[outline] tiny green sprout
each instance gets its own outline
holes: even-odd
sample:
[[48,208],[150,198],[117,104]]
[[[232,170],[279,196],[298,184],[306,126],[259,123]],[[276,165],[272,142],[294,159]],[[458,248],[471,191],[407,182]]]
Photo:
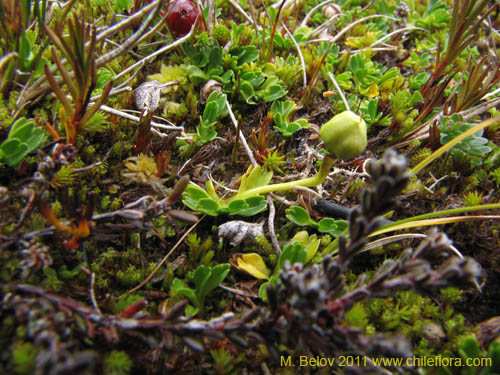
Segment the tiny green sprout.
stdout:
[[284,155],[279,155],[277,150],[276,150],[272,152],[268,152],[267,155],[262,156],[262,158],[264,162],[263,166],[267,169],[276,171],[280,173],[284,173],[280,166],[281,165],[286,163],[285,159],[286,159]]
[[367,145],[367,135],[366,124],[364,120],[354,113],[350,111],[345,111],[335,116],[322,126],[319,133],[325,144],[325,148],[332,154],[339,158],[350,159],[360,155],[365,149]]

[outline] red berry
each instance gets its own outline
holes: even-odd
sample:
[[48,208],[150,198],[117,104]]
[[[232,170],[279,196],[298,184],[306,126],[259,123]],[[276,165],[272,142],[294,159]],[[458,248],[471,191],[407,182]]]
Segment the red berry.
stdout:
[[167,19],[170,28],[175,37],[180,37],[188,33],[195,22],[197,18],[199,12],[196,6],[189,0],[175,0],[170,2],[167,9],[168,13]]

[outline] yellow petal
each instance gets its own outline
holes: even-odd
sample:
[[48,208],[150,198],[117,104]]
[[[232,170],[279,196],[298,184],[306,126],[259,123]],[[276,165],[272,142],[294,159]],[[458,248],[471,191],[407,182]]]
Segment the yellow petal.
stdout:
[[371,85],[370,86],[367,93],[366,94],[367,98],[371,99],[372,98],[379,96],[379,89],[377,84],[375,83]]
[[249,254],[244,254],[239,257],[237,261],[237,268],[241,270],[246,272],[252,276],[258,279],[269,279],[271,272],[267,267],[264,262],[262,258],[259,254],[255,253],[247,253]]

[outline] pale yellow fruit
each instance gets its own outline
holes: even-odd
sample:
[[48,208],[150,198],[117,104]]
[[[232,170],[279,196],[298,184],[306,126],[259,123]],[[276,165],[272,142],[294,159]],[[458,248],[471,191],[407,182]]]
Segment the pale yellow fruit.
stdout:
[[338,158],[349,159],[356,157],[363,153],[367,145],[367,134],[366,123],[361,117],[350,111],[345,111],[335,116],[322,126],[319,133],[325,145],[325,148],[332,154]]

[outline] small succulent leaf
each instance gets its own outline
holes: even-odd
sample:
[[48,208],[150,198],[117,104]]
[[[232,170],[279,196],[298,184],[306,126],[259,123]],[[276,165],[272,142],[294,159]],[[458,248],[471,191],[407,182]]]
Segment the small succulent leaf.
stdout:
[[22,143],[17,139],[8,139],[0,145],[0,156],[6,160],[8,165],[12,167],[16,166],[29,152],[26,144]]
[[270,110],[276,114],[280,114],[282,119],[287,122],[288,122],[290,116],[297,107],[296,106],[294,102],[290,100],[285,100],[287,101],[277,101],[273,103]]
[[237,200],[233,200],[227,205],[228,213],[231,212],[237,212],[246,208],[247,208],[247,205],[246,205],[244,200],[242,199],[235,199]]
[[352,72],[348,71],[342,73],[341,74],[335,75],[335,78],[340,87],[345,90],[350,90],[352,87],[352,82],[351,80],[352,76]]
[[[28,124],[34,122],[29,120],[28,121],[25,117],[21,117],[12,124],[10,128],[8,137],[14,137],[16,136],[15,135],[20,129],[24,127]],[[20,138],[18,137],[16,137],[16,138]]]
[[253,86],[247,81],[241,81],[240,86],[240,93],[247,104],[256,104],[258,103],[254,100],[256,96]]
[[258,279],[269,279],[271,272],[267,267],[264,261],[260,255],[256,253],[249,253],[240,255],[237,260],[236,268],[247,273],[252,276]]
[[196,128],[198,137],[199,136],[200,140],[203,144],[212,141],[217,135],[217,133],[215,129],[210,125],[199,124],[201,125]]
[[246,72],[241,75],[241,80],[249,83],[252,87],[253,88],[257,88],[261,86],[266,80],[266,78],[262,73],[258,72]]
[[210,49],[210,50],[208,58],[208,62],[207,66],[208,70],[211,70],[217,68],[221,69],[221,73],[222,73],[222,69],[220,67],[222,63],[222,56],[223,52],[222,48],[218,47]]
[[286,124],[286,123],[281,112],[276,112],[273,117],[273,120],[276,126],[274,127],[277,128],[281,128],[287,125]]
[[207,103],[215,103],[216,107],[216,119],[224,117],[228,115],[228,110],[226,104],[226,98],[227,98],[225,94],[215,91],[213,91],[207,99]]
[[234,74],[233,70],[228,70],[222,74],[219,78],[220,82],[226,85],[230,84],[234,75]]
[[191,81],[196,85],[200,84],[209,80],[209,76],[198,67],[199,66],[193,65],[189,65],[185,67],[185,68]]
[[216,202],[211,199],[201,199],[198,203],[198,208],[197,210],[202,213],[206,214],[210,216],[217,216],[220,212],[220,207],[217,202]]
[[233,200],[225,207],[225,211],[230,215],[239,215],[247,217],[255,215],[267,209],[267,201],[264,197],[260,196],[256,196],[254,197],[250,197],[243,199],[237,199]]
[[24,143],[30,136],[34,128],[34,124],[31,122],[27,122],[22,125],[23,126],[16,127],[15,131],[14,132],[10,132],[9,137],[9,138],[16,139]]
[[296,263],[304,263],[306,258],[306,251],[305,246],[298,242],[293,242],[286,245],[283,249],[278,262],[278,269],[282,269],[287,259],[290,263],[292,265]]
[[385,73],[382,76],[379,80],[378,83],[380,85],[387,81],[395,78],[399,76],[400,74],[400,72],[398,68],[394,67],[392,67]]
[[217,109],[218,111],[217,103],[214,101],[207,101],[203,114],[203,119],[206,123],[210,124],[215,122],[217,118]]
[[208,195],[206,191],[194,184],[191,184],[187,186],[182,194],[182,202],[187,206],[193,210],[204,213],[210,216],[216,216],[219,214],[220,208],[219,204]]
[[256,47],[254,46],[248,45],[250,46],[241,47],[237,47],[230,50],[229,53],[237,58],[237,65],[240,66],[244,64],[248,64],[258,59],[259,55],[259,53]]
[[26,146],[27,145],[28,149],[28,153],[36,149],[40,143],[41,143],[44,138],[44,134],[42,130],[38,127],[34,127],[29,137],[25,141]]
[[298,206],[292,206],[285,210],[287,219],[300,226],[315,226],[316,224],[310,217],[308,212],[302,207]]
[[277,100],[281,98],[287,94],[288,90],[286,90],[282,84],[278,83],[272,83],[272,84],[265,88],[257,91],[257,96],[263,100],[265,102],[271,102]]
[[318,231],[322,233],[327,233],[335,237],[337,237],[343,233],[344,231],[348,226],[348,222],[345,220],[335,220],[331,218],[322,218],[318,223]]
[[291,123],[285,123],[280,127],[273,127],[277,129],[278,129],[283,136],[287,136],[287,137],[291,136],[302,127],[300,125],[298,122],[293,122]]
[[305,263],[307,263],[312,260],[312,259],[316,254],[318,249],[321,242],[321,240],[320,239],[316,239],[316,236],[310,236],[314,238],[309,240],[308,244],[306,244],[306,256]]
[[296,29],[293,34],[294,38],[295,39],[297,43],[299,43],[307,41],[312,32],[312,29],[306,26],[301,26]]

